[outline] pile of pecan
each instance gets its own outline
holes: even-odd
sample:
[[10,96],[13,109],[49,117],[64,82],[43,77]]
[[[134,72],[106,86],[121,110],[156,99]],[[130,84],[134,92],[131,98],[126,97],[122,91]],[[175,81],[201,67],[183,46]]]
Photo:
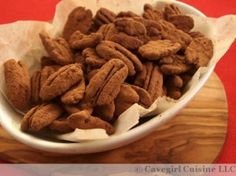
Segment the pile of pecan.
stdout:
[[71,132],[77,128],[84,129],[102,128],[106,130],[107,134],[113,134],[115,130],[113,124],[119,115],[136,103],[146,108],[150,107],[157,98],[163,96],[179,99],[182,95],[185,86],[199,67],[206,66],[213,55],[213,46],[212,41],[199,32],[192,32],[195,23],[192,18],[182,13],[179,8],[171,4],[166,5],[164,9],[157,9],[146,3],[142,17],[130,11],[117,13],[101,7],[93,17],[92,11],[83,7],[78,7],[71,12],[65,25],[62,36],[57,38],[51,38],[47,33],[40,33],[43,46],[49,55],[41,58],[41,69],[34,73],[31,78],[25,65],[12,59],[7,61],[4,65],[5,70],[6,90],[8,98],[16,108],[27,112],[22,121],[21,130],[35,132],[48,129],[61,133]]

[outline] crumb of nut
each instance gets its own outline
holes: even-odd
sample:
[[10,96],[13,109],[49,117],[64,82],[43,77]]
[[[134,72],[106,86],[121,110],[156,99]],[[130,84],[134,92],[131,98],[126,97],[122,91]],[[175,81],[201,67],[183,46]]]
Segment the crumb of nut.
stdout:
[[126,84],[122,84],[121,87],[120,91],[115,100],[115,111],[114,115],[117,117],[125,111],[134,104],[139,102],[139,96],[136,92],[130,85]]
[[56,97],[61,95],[71,88],[74,85],[83,79],[83,72],[79,64],[71,64],[60,68],[58,71],[49,76],[49,77],[42,86],[40,92],[40,98],[44,101],[48,101]]
[[68,44],[65,39],[62,38],[58,38],[54,39],[48,36],[48,34],[45,34],[41,33],[40,36],[42,43],[45,49],[49,55],[52,60],[56,63],[60,65],[65,65],[73,63],[73,55],[70,49]]
[[112,103],[106,105],[98,106],[94,107],[94,111],[93,113],[94,115],[99,117],[103,120],[108,121],[106,122],[111,122],[113,120],[114,116],[115,108],[116,108],[113,100]]
[[31,101],[33,104],[37,104],[40,103],[40,99],[39,94],[41,86],[41,71],[36,71],[38,72],[35,72],[31,78]]
[[129,76],[133,76],[136,72],[137,71],[141,71],[142,69],[142,64],[138,57],[122,46],[114,42],[108,41],[102,41],[98,46],[97,44],[96,50],[98,54],[99,55],[104,58],[107,59],[116,58],[122,60],[127,66],[129,70]]
[[75,113],[73,114],[68,117],[68,122],[70,127],[74,129],[78,128],[81,129],[88,129],[101,128],[105,130],[106,130],[107,134],[111,135],[112,134],[113,134],[115,130],[113,126],[107,122],[97,117],[93,116],[87,111],[81,111],[77,113]]
[[82,99],[84,95],[85,89],[85,82],[83,78],[79,83],[74,86],[64,94],[61,98],[61,102],[65,104],[78,104]]
[[55,120],[50,124],[49,128],[54,131],[61,133],[67,133],[72,132],[75,130],[70,127],[67,119],[57,119]]
[[213,55],[213,44],[211,40],[207,38],[203,37],[198,37],[193,40],[187,48],[185,54],[186,54],[186,58],[188,62],[196,65],[199,67],[207,66],[207,65],[212,57]]
[[100,8],[97,12],[94,18],[94,22],[97,26],[101,26],[105,24],[108,24],[114,22],[115,18],[116,18],[116,14],[113,12],[105,8]]
[[28,112],[25,115],[21,123],[21,130],[24,131],[32,131],[36,132],[41,130],[48,126],[63,113],[61,107],[55,104],[41,104],[43,105],[39,105],[33,108]]
[[16,108],[20,110],[26,110],[30,105],[31,90],[30,77],[28,72],[28,68],[22,63],[21,62],[17,62],[13,59],[10,59],[4,63],[4,72],[6,87],[6,94],[8,98],[15,108]]
[[79,31],[77,31],[73,33],[70,38],[69,43],[70,47],[73,49],[83,50],[83,49],[91,47],[95,47],[102,39],[102,34],[98,33],[92,33],[88,35],[83,34]]
[[121,84],[124,82],[128,75],[128,69],[126,65],[121,60],[115,59],[113,59],[109,61],[104,65],[101,68],[91,79],[87,87],[86,88],[85,98],[92,102],[92,104],[99,105],[103,105],[111,103],[119,93]]
[[157,60],[163,57],[169,56],[174,54],[180,50],[181,46],[179,43],[176,43],[169,40],[158,40],[156,41],[151,41],[139,48],[139,53],[145,58],[151,60]]
[[86,9],[83,7],[78,7],[74,9],[69,15],[63,31],[63,37],[67,40],[69,40],[71,35],[76,31],[79,30],[81,33],[86,34],[88,33],[90,28],[91,28],[92,24],[92,19],[93,15],[91,10]]

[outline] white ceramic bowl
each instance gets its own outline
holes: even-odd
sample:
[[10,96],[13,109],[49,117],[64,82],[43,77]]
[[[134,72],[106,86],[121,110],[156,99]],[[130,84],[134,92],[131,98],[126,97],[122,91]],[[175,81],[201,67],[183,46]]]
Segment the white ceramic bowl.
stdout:
[[[166,122],[176,115],[197,93],[203,86],[207,80],[210,76],[214,69],[215,65],[214,65],[201,77],[199,82],[194,88],[187,92],[182,100],[171,108],[159,115],[153,118],[147,122],[123,134],[111,137],[107,139],[96,141],[92,141],[80,143],[65,143],[56,141],[52,141],[34,136],[29,134],[24,133],[19,129],[21,119],[17,115],[16,111],[10,111],[8,110],[10,106],[1,94],[0,101],[0,121],[3,128],[10,134],[15,138],[21,142],[35,148],[42,150],[51,152],[66,153],[74,154],[99,152],[114,149],[128,144],[138,140],[149,134],[159,126]],[[204,14],[193,7],[181,2],[176,1],[172,2],[179,7],[184,11],[188,13],[193,14],[200,16],[204,16]],[[138,5],[143,5],[138,9],[141,9],[147,0],[144,0],[143,4],[138,2]],[[156,0],[150,0],[151,3],[155,4]],[[117,1],[117,5],[123,1]],[[135,1],[131,1],[130,3],[135,3]]]

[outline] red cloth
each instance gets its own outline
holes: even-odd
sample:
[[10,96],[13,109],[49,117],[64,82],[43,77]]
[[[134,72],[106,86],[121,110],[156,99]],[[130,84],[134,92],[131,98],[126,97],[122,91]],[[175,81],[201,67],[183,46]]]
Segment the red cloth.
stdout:
[[[236,57],[236,44],[234,44],[225,56],[221,60],[216,67],[216,71],[219,76],[223,82],[226,90],[228,101],[229,111],[228,132],[226,142],[223,150],[217,162],[220,163],[236,163],[236,107],[235,109],[236,101],[236,93],[235,89],[236,83],[234,72],[236,68],[236,63],[233,58]],[[55,10],[55,6],[59,0],[10,0],[5,1],[0,1],[0,9],[1,15],[0,20],[0,24],[13,22],[19,20],[48,20],[52,19]],[[236,14],[236,4],[234,0],[182,0],[182,1],[194,6],[200,10],[208,16],[214,17],[218,17],[227,14]]]

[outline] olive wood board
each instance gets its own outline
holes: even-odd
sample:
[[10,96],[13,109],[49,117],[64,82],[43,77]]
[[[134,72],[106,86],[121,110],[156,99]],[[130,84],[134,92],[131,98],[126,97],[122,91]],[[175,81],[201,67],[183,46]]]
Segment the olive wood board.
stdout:
[[129,145],[113,150],[105,152],[93,154],[73,155],[65,155],[40,151],[25,145],[15,140],[0,127],[0,159],[13,163],[212,163],[217,159],[224,144],[227,131],[227,121],[228,113],[226,96],[223,85],[215,73],[210,78],[207,83],[196,96],[178,115],[168,122],[157,129],[149,135],[138,141]]

